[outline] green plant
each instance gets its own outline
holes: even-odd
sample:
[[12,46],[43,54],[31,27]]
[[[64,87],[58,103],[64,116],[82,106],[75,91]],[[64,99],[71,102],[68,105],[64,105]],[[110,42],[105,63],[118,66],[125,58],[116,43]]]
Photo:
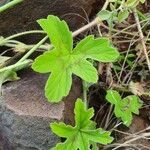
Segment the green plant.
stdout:
[[126,0],[128,1],[122,0],[109,0],[110,9],[111,9],[110,11],[106,10],[101,10],[98,14],[98,15],[101,19],[102,20],[107,20],[110,25],[111,25],[113,21],[121,22],[125,21],[128,17],[130,13],[130,11],[134,8],[140,3],[144,4],[143,3],[146,1],[144,0]]
[[[104,62],[110,62],[114,61],[118,58],[119,54],[117,50],[111,46],[107,38],[98,38],[96,39],[92,36],[88,36],[77,44],[73,50],[73,41],[72,34],[69,29],[65,21],[61,21],[58,17],[52,16],[48,16],[48,19],[40,19],[38,22],[43,29],[48,35],[53,46],[53,49],[48,51],[36,58],[32,65],[33,70],[42,73],[51,73],[45,87],[46,96],[50,102],[59,102],[65,96],[67,96],[70,90],[72,82],[72,73],[78,76],[85,81],[88,82],[96,83],[98,79],[98,74],[96,69],[93,65],[89,60],[94,60]],[[52,123],[51,126],[53,132],[59,136],[67,138],[67,139],[64,143],[60,143],[53,149],[60,150],[60,149],[85,150],[90,149],[91,144],[93,149],[98,149],[96,143],[106,144],[111,143],[113,139],[110,135],[110,132],[106,132],[101,129],[96,129],[96,124],[90,119],[94,116],[94,112],[93,108],[87,110],[87,104],[78,99],[75,106],[75,127],[70,126],[63,123]]]
[[120,95],[117,91],[112,90],[108,90],[107,93],[106,97],[107,101],[111,103],[113,106],[114,104],[114,111],[115,115],[117,118],[121,118],[121,119],[126,126],[129,126],[131,123],[133,118],[132,113],[139,115],[137,114],[139,114],[139,110],[142,106],[142,102],[140,101],[139,97],[135,95],[131,95],[126,97],[122,99]]
[[80,77],[84,80],[88,82],[96,83],[98,79],[97,71],[93,66],[87,59],[88,58],[103,62],[111,62],[116,60],[119,55],[118,51],[110,45],[109,40],[106,38],[100,38],[94,39],[94,37],[93,36],[89,36],[84,39],[77,44],[77,45],[73,50],[73,41],[72,34],[69,30],[68,26],[67,25],[64,21],[60,21],[58,17],[52,16],[48,16],[48,18],[39,20],[38,22],[46,33],[47,33],[51,41],[51,44],[55,47],[50,51],[48,51],[43,54],[37,58],[36,57],[35,61],[32,66],[33,70],[34,70],[41,73],[46,73],[51,72],[50,76],[46,84],[45,89],[46,96],[50,102],[57,102],[61,100],[64,96],[67,96],[70,90],[72,82],[72,74],[74,74]]
[[[74,110],[75,116],[75,127],[61,123],[51,123],[50,127],[54,133],[60,137],[66,138],[66,141],[62,143],[58,143],[53,150],[86,150],[90,149],[94,150],[98,150],[97,144],[110,144],[114,139],[110,136],[110,132],[104,130],[100,128],[96,129],[96,123],[91,119],[94,115],[94,108],[87,109],[87,92],[90,84],[98,82],[98,75],[97,70],[94,65],[95,61],[102,62],[114,62],[119,57],[119,52],[111,44],[108,38],[95,38],[91,35],[80,41],[77,45],[73,45],[73,37],[93,26],[100,25],[104,27],[108,27],[100,21],[108,20],[109,37],[112,37],[111,32],[112,31],[118,32],[114,35],[121,33],[130,33],[125,31],[126,29],[119,31],[113,28],[116,21],[122,22],[128,18],[130,12],[141,2],[144,4],[145,0],[107,0],[97,17],[91,22],[80,29],[72,33],[69,29],[65,21],[62,21],[57,17],[51,15],[46,19],[40,19],[38,22],[44,31],[40,30],[28,31],[5,38],[0,36],[0,46],[6,46],[16,48],[24,51],[29,50],[16,64],[0,68],[0,86],[5,81],[17,79],[16,71],[29,65],[33,62],[27,58],[40,47],[47,51],[35,59],[32,65],[32,69],[40,73],[51,73],[46,83],[45,90],[45,94],[49,102],[57,103],[63,99],[63,97],[67,96],[71,88],[72,82],[72,75],[75,74],[83,80],[83,95],[84,103],[81,99],[77,99]],[[106,98],[111,104],[107,119],[106,118],[108,124],[111,117],[111,112],[114,104],[114,112],[117,118],[120,118],[127,127],[132,123],[133,114],[139,114],[139,110],[142,105],[138,96],[132,95],[128,96],[122,99],[119,93],[113,90],[108,90],[107,93]],[[45,33],[49,36],[44,37],[37,45],[28,45],[12,39],[24,35],[35,33]],[[126,60],[129,69],[133,67],[132,59],[136,56],[131,54],[126,57],[122,56],[119,60]],[[49,38],[52,45],[46,46],[42,44]],[[105,10],[109,4],[111,11]],[[114,66],[119,70],[124,70],[119,66]],[[142,18],[143,16],[139,11],[138,13]],[[138,19],[138,16],[134,17]],[[130,35],[134,35],[131,32]],[[138,24],[139,20],[137,20]]]
[[87,109],[84,103],[81,99],[78,99],[75,104],[75,110],[74,108],[75,118],[75,127],[70,126],[63,123],[51,123],[51,125],[50,125],[53,132],[57,135],[61,137],[67,138],[65,142],[57,144],[55,148],[52,149],[55,150],[78,150],[78,149],[82,150],[86,150],[90,149],[91,144],[93,150],[98,150],[96,143],[104,144],[108,144],[112,142],[113,140],[114,139],[110,136],[110,132],[107,132],[101,129],[102,128],[96,129],[96,125],[94,121],[91,120],[91,119],[94,115],[94,110],[93,108]]

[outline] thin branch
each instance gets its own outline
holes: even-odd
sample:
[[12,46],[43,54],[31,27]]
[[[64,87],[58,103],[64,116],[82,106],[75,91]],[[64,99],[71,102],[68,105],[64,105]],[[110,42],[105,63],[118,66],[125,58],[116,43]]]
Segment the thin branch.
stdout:
[[150,60],[149,59],[147,50],[146,45],[144,40],[144,36],[142,31],[142,27],[141,27],[139,19],[136,8],[135,7],[133,11],[137,26],[139,32],[140,40],[141,38],[141,43],[143,47],[143,51],[146,59],[149,70],[150,72]]

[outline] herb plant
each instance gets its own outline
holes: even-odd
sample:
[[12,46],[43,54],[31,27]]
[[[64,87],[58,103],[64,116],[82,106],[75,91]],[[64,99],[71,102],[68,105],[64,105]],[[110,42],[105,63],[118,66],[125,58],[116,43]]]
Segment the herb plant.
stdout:
[[[66,96],[68,95],[71,88],[73,74],[81,78],[86,85],[92,85],[87,83],[96,83],[98,80],[98,73],[96,68],[92,62],[96,61],[105,63],[109,62],[113,62],[118,59],[119,53],[111,44],[108,38],[100,37],[102,38],[96,38],[92,35],[87,36],[76,45],[73,44],[73,35],[65,21],[61,21],[58,17],[50,15],[45,19],[38,20],[38,22],[44,31],[39,30],[33,31],[28,31],[8,37],[9,38],[0,37],[0,46],[5,46],[10,45],[16,48],[29,50],[16,64],[0,68],[0,87],[5,82],[9,80],[17,80],[18,78],[16,72],[17,71],[28,66],[32,63],[33,70],[40,73],[48,73],[50,74],[45,87],[45,94],[49,102],[56,103],[60,101]],[[91,119],[94,115],[94,108],[87,109],[86,98],[84,98],[84,101],[77,99],[74,110],[75,118],[75,126],[66,125],[65,123],[51,123],[50,127],[54,133],[60,137],[66,138],[65,142],[57,144],[52,150],[97,150],[99,149],[97,144],[109,144],[114,140],[110,135],[111,133],[100,128],[96,128],[96,123]],[[113,38],[112,31],[116,31],[114,28],[115,22],[124,22],[132,11],[134,15],[137,23],[138,30],[140,33],[141,28],[138,17],[136,7],[140,3],[144,3],[146,0],[106,0],[106,1],[102,9],[94,20],[88,24],[88,28],[101,24],[97,20],[103,21],[106,20],[108,24],[109,36]],[[113,90],[107,90],[106,100],[114,107],[114,113],[116,117],[122,120],[123,124],[128,127],[131,123],[133,118],[133,114],[139,114],[139,109],[143,106],[138,96],[132,95],[126,97],[122,99],[119,93]],[[12,39],[25,34],[41,33],[48,34],[41,41],[32,47]],[[41,45],[46,50],[43,54],[36,58],[34,62],[33,62],[27,58],[38,49]],[[128,58],[134,58],[136,55],[131,54],[126,57],[122,56],[119,58],[123,61],[125,58],[130,68],[133,68],[133,62]],[[47,39],[49,37],[51,44],[48,48],[42,45]],[[13,3],[9,3],[2,8],[0,8],[0,13],[8,8]],[[122,72],[124,67],[117,66],[112,66]],[[109,4],[110,8],[110,11],[106,10]],[[82,91],[87,90],[85,86]],[[141,40],[145,40],[141,35]],[[80,32],[85,31],[86,27]],[[107,27],[103,22],[102,25]],[[20,2],[23,0],[15,0]]]
[[43,29],[48,35],[50,39],[51,43],[54,47],[52,50],[46,52],[40,56],[36,58],[32,66],[33,70],[34,70],[40,73],[47,73],[51,72],[51,73],[45,87],[45,91],[47,99],[51,102],[58,102],[65,96],[67,96],[71,88],[72,80],[72,73],[78,76],[82,79],[88,82],[96,83],[98,79],[97,71],[93,65],[87,60],[88,58],[99,61],[104,62],[111,62],[116,60],[119,55],[118,51],[110,45],[108,38],[98,38],[96,39],[92,36],[88,36],[84,39],[79,42],[73,50],[73,42],[72,33],[70,32],[66,22],[62,21],[57,17],[49,15],[47,19],[40,19],[38,22]]
[[130,11],[136,7],[139,3],[143,3],[142,4],[146,1],[144,0],[125,0],[127,1],[123,0],[111,0],[109,1],[110,3],[110,9],[112,10],[108,11],[110,10],[101,10],[98,14],[99,17],[103,20],[107,20],[109,24],[112,24],[113,21],[117,22],[121,22],[125,21],[128,17],[130,13]]
[[93,108],[87,109],[84,103],[81,99],[77,99],[76,103],[75,104],[74,115],[75,113],[75,127],[70,126],[63,123],[51,123],[51,127],[53,132],[57,135],[61,137],[67,138],[67,140],[63,143],[58,143],[55,148],[52,149],[55,150],[79,150],[77,149],[84,150],[89,150],[91,145],[92,145],[93,150],[98,150],[96,143],[104,144],[108,144],[112,142],[113,140],[114,139],[110,136],[110,132],[107,132],[100,128],[96,129],[96,125],[94,121],[91,120],[94,115],[94,110]]
[[132,113],[139,115],[139,110],[142,106],[142,102],[140,101],[139,97],[135,95],[131,95],[126,97],[122,99],[121,98],[120,94],[117,91],[113,90],[108,90],[107,93],[106,98],[108,101],[109,102],[113,105],[114,105],[114,111],[115,115],[117,118],[121,118],[121,119],[126,126],[129,126],[131,124],[133,117]]

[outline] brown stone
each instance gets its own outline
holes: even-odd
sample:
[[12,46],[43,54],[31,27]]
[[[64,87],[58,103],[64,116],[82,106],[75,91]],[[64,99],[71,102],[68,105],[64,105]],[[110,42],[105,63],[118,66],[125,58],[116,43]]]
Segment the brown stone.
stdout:
[[[71,29],[71,30],[75,30],[81,26],[86,22],[84,18],[86,16],[85,11],[88,17],[91,13],[93,6],[93,4],[97,1],[95,0],[25,0],[20,4],[19,4],[12,8],[0,14],[0,35],[3,36],[12,35],[12,34],[27,30],[38,29],[40,28],[36,21],[37,20],[41,18],[45,18],[49,15],[56,15],[63,19],[64,19],[68,22]],[[27,37],[26,40],[28,39]]]
[[28,70],[27,71],[23,71],[23,75],[21,76],[21,80],[13,82],[6,84],[3,88],[3,96],[0,97],[0,138],[3,139],[3,150],[48,150],[56,144],[60,139],[52,133],[48,125],[52,122],[57,121],[57,122],[66,120],[66,123],[73,124],[74,120],[73,110],[75,99],[81,95],[81,87],[80,80],[75,78],[73,81],[73,85],[70,93],[68,97],[64,99],[65,103],[61,102],[57,104],[49,104],[44,96],[44,86],[48,76],[46,75],[41,75]]

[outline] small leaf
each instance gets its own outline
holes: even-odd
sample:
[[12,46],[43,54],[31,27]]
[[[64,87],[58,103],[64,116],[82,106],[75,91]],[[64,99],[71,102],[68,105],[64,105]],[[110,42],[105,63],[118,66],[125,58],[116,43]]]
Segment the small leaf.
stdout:
[[113,90],[108,90],[107,93],[106,98],[110,103],[114,104],[118,104],[119,101],[121,101],[121,97],[119,93],[117,91]]
[[105,131],[100,128],[96,130],[94,126],[91,126],[91,124],[96,124],[90,119],[94,116],[94,112],[93,108],[87,109],[86,108],[85,104],[83,103],[81,99],[78,99],[75,104],[75,110],[74,108],[75,116],[75,127],[70,126],[63,123],[53,123],[50,125],[52,130],[56,135],[67,138],[65,142],[63,143],[58,143],[55,148],[52,149],[55,150],[86,150],[90,149],[90,145],[94,146],[93,147],[93,150],[98,150],[96,144],[96,143],[105,144],[111,143],[113,140],[114,139],[110,136],[110,132]]
[[119,22],[121,22],[128,18],[129,14],[129,11],[127,10],[123,10],[118,13],[118,18]]
[[18,77],[16,72],[14,71],[9,70],[7,71],[1,72],[0,75],[0,92],[1,94],[2,90],[1,88],[3,83],[7,82],[8,81],[13,81],[21,79]]
[[104,20],[108,20],[111,16],[111,12],[107,10],[103,10],[101,11],[96,15],[103,21]]
[[131,124],[133,117],[132,113],[137,114],[139,114],[139,110],[142,106],[142,102],[140,100],[138,96],[132,95],[128,96],[123,99],[122,100],[120,95],[117,91],[111,90],[110,89],[107,93],[106,98],[110,103],[115,105],[114,107],[114,111],[115,115],[117,118],[121,118],[121,119],[126,126],[129,126]]
[[138,115],[139,114],[139,110],[142,106],[142,102],[139,98],[139,97],[135,95],[130,95],[132,96],[128,96],[122,100],[124,101],[128,101],[128,102],[130,105],[130,109],[133,113]]
[[133,8],[137,6],[139,4],[139,0],[127,0],[125,4],[125,6]]
[[1,91],[2,84],[8,81],[13,81],[21,79],[18,77],[16,72],[20,70],[29,66],[30,66],[30,65],[32,61],[28,59],[26,60],[25,60],[23,64],[17,66],[16,68],[4,71],[1,71],[0,74],[0,93]]
[[110,3],[110,8],[112,12],[113,10],[114,12],[115,8],[114,4]]

